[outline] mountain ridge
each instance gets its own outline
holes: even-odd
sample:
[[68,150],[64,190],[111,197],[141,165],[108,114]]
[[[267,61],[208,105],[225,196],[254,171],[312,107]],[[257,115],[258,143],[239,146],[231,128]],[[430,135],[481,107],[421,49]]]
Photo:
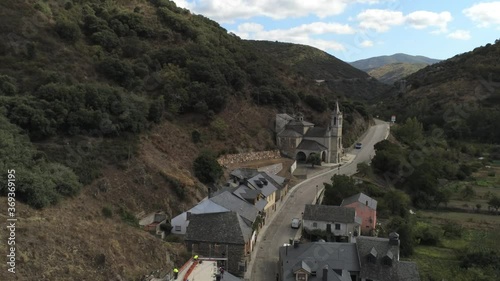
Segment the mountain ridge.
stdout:
[[432,64],[438,62],[442,60],[430,58],[424,56],[418,55],[410,55],[402,53],[395,53],[397,54],[379,56],[363,59],[348,63],[357,68],[368,72],[369,71],[376,68],[381,67],[388,64],[395,63],[417,63]]

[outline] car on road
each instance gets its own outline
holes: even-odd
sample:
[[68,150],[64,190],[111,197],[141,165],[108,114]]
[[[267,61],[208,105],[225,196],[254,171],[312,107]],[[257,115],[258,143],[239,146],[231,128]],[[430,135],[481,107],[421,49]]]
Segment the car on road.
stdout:
[[300,227],[301,221],[301,220],[297,218],[293,218],[291,223],[291,227],[295,229],[298,229]]
[[355,145],[355,149],[361,149],[362,147],[362,143],[356,143]]

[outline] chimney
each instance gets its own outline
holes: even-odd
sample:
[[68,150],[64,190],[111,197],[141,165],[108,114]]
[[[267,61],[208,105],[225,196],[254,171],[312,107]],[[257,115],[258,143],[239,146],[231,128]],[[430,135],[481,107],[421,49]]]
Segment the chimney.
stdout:
[[328,281],[328,265],[325,265],[325,267],[323,269],[322,281]]
[[399,234],[395,232],[393,232],[389,234],[389,245],[394,246],[398,246],[400,245]]

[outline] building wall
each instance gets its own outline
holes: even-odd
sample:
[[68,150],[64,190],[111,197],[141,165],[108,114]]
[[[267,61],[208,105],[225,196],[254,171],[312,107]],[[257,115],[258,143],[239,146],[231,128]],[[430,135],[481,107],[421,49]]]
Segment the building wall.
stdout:
[[[306,229],[312,230],[316,229],[324,231],[328,230],[327,229],[327,224],[331,224],[331,233],[336,236],[348,236],[349,232],[353,232],[355,229],[355,224],[338,223],[340,224],[340,230],[336,230],[335,227],[335,222],[313,221],[308,220],[304,220],[303,223],[303,227]],[[317,226],[315,227],[312,225],[316,222]]]
[[269,195],[266,199],[268,203],[267,204],[264,208],[264,209],[266,213],[266,219],[267,219],[273,214],[275,210],[276,196],[277,191]]
[[361,230],[361,234],[365,235],[369,235],[371,231],[375,229],[376,225],[376,210],[374,210],[366,205],[360,202],[355,202],[348,205],[345,205],[345,207],[352,207],[356,209],[356,214],[357,216],[362,218]]
[[[250,245],[249,243],[245,245],[241,244],[219,244],[202,242],[198,243],[194,241],[186,241],[186,244],[188,251],[192,252],[193,255],[197,254],[202,257],[223,258],[223,257],[227,258],[226,270],[232,274],[238,276],[243,276],[246,266],[242,272],[239,264],[244,264],[248,263],[248,261],[245,253],[250,251]],[[224,255],[221,253],[225,253]]]

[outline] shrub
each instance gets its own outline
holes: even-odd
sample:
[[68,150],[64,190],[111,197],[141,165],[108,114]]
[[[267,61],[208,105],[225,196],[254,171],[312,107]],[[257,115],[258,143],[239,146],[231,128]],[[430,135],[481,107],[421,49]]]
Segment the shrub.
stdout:
[[120,217],[122,218],[122,221],[132,226],[139,226],[139,222],[137,218],[131,213],[123,207],[120,207],[119,210]]
[[451,221],[446,221],[442,228],[444,232],[444,236],[450,238],[458,238],[462,237],[463,229],[462,225],[456,223]]
[[56,21],[55,29],[56,31],[59,36],[63,39],[68,41],[72,43],[76,42],[81,36],[81,32],[79,27],[77,24],[66,19],[60,19]]
[[106,206],[107,207],[103,207],[102,210],[102,212],[103,216],[107,218],[111,218],[113,214],[112,210],[111,208]]
[[217,161],[215,154],[209,151],[204,151],[194,160],[193,167],[195,175],[201,182],[206,184],[213,183],[217,182],[223,174],[222,168]]
[[93,33],[90,38],[92,42],[101,46],[107,51],[111,51],[116,48],[120,45],[120,41],[118,37],[114,32],[108,30],[105,30],[97,32]]
[[201,133],[197,130],[193,130],[191,134],[193,143],[195,143],[195,144],[200,142],[201,140]]

